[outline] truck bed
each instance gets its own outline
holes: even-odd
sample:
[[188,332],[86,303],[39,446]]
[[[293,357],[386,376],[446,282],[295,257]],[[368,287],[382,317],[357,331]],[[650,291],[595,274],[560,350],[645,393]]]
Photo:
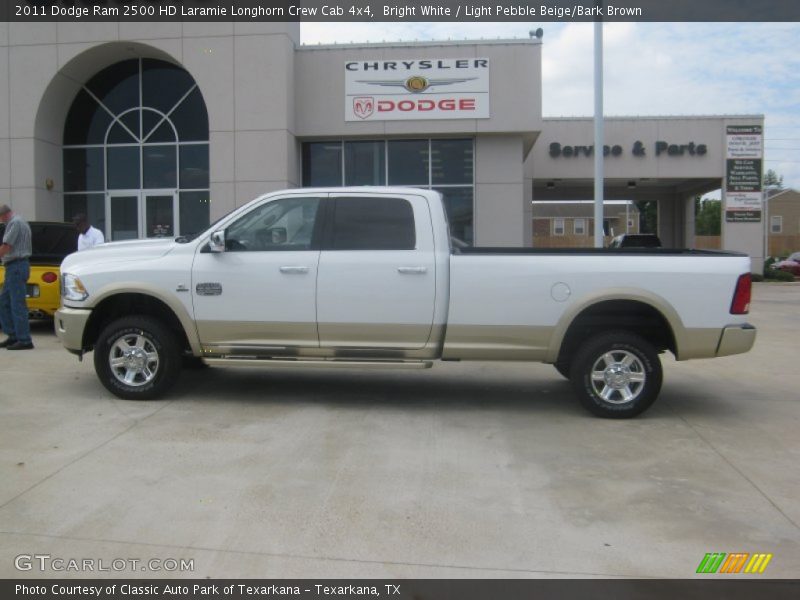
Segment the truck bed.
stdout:
[[494,254],[573,255],[638,255],[661,256],[684,256],[729,257],[733,256],[742,257],[748,256],[744,253],[730,251],[676,248],[553,248],[494,247],[462,247],[453,249],[453,254],[473,255]]

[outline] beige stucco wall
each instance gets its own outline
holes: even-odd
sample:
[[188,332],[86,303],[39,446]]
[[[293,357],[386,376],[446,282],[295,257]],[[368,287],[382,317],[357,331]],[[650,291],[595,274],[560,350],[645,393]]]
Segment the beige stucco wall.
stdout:
[[[724,174],[724,124],[726,119],[722,117],[676,117],[644,118],[606,117],[605,122],[605,145],[622,147],[621,156],[605,156],[605,177],[611,179],[681,179],[694,178],[701,179],[722,178]],[[567,118],[562,119],[544,119],[542,132],[525,165],[525,176],[537,179],[592,179],[594,174],[593,156],[550,157],[550,143],[575,146],[592,146],[594,141],[593,118]],[[687,145],[690,141],[707,146],[706,155],[690,155],[687,148],[683,156],[656,155],[655,144],[659,140],[678,145]],[[636,141],[642,141],[645,156],[634,156],[632,149]]]
[[[605,118],[605,145],[622,147],[620,156],[607,155],[604,161],[606,199],[658,200],[659,235],[665,245],[691,247],[694,243],[692,197],[723,187],[726,174],[726,128],[730,125],[763,125],[764,117],[759,115],[740,116],[622,117]],[[543,130],[525,164],[525,178],[533,183],[533,198],[591,199],[593,195],[594,155],[583,153],[572,157],[550,155],[550,143],[557,142],[564,146],[592,146],[594,135],[592,118],[557,118],[543,120]],[[723,217],[722,237],[724,249],[745,252],[751,256],[753,271],[761,272],[763,264],[763,223],[726,223]],[[682,154],[672,155],[666,152],[656,155],[656,144],[659,140],[671,145],[686,146]],[[633,148],[636,141],[642,142],[644,155],[634,155]],[[701,155],[696,150],[701,143],[705,146],[705,153]],[[691,141],[695,146],[695,153],[691,155],[688,146]],[[548,182],[554,187],[546,188]]]
[[475,244],[482,246],[525,246],[525,240],[530,221],[525,219],[525,210],[522,161],[523,151],[523,141],[521,136],[499,135],[481,135],[476,138],[475,149],[475,199],[474,210]]
[[[514,132],[538,132],[541,127],[541,45],[538,41],[512,40],[513,41],[440,43],[386,44],[343,46],[303,47],[297,52],[296,61],[297,107],[296,134],[301,137],[384,136],[454,135]],[[345,81],[344,66],[346,61],[375,61],[425,58],[488,58],[490,62],[490,89],[491,117],[486,119],[344,122]]]
[[[541,127],[541,45],[538,41],[521,40],[517,41],[402,44],[382,44],[363,46],[303,47],[296,54],[297,105],[295,131],[299,139],[326,139],[467,136],[475,137],[475,186],[474,217],[475,243],[484,246],[519,246],[529,244],[530,235],[523,172],[524,151]],[[346,61],[371,61],[434,58],[488,58],[490,62],[491,117],[487,119],[425,120],[349,122],[344,121],[344,66]]]
[[[265,192],[300,185],[300,149],[302,139],[326,137],[469,136],[476,138],[476,238],[483,244],[522,245],[527,235],[522,169],[524,152],[541,126],[541,45],[537,40],[409,44],[380,44],[326,48],[301,48],[298,23],[13,23],[0,23],[0,196],[29,219],[63,219],[62,133],[66,113],[81,85],[109,64],[136,57],[159,58],[182,66],[196,79],[209,113],[211,220]],[[486,57],[490,59],[491,117],[487,119],[354,123],[344,122],[344,60],[395,58],[446,58],[450,57]],[[45,181],[52,180],[53,189],[47,189]]]
[[[80,85],[101,69],[120,60],[139,56],[166,59],[186,68],[198,83],[208,108],[210,127],[210,178],[212,219],[266,191],[300,185],[300,148],[303,140],[316,139],[471,136],[475,138],[475,236],[480,245],[531,245],[531,202],[547,180],[561,180],[557,188],[568,196],[590,190],[594,164],[590,157],[551,158],[549,144],[592,145],[592,119],[541,119],[541,43],[535,40],[440,42],[300,47],[298,23],[0,23],[0,200],[8,201],[29,219],[59,219],[63,217],[61,139],[65,115]],[[607,158],[605,175],[612,198],[657,199],[667,202],[660,210],[665,236],[674,243],[688,245],[694,235],[687,208],[691,196],[718,187],[724,175],[725,125],[764,122],[762,117],[607,118],[606,143],[623,147],[623,156]],[[350,123],[344,121],[344,61],[446,57],[486,57],[490,59],[491,118],[485,119],[368,122]],[[751,224],[723,224],[724,247],[750,252],[757,263],[763,253],[762,227]],[[654,157],[655,141],[706,144],[706,155]],[[636,140],[644,142],[645,157],[630,154]],[[633,179],[641,183],[632,193],[625,183]],[[49,190],[44,183],[51,178],[54,184]]]
[[[291,23],[0,23],[0,197],[30,219],[61,219],[63,215],[61,139],[65,115],[80,86],[101,69],[121,60],[139,57],[158,58],[183,66],[196,80],[208,107],[210,132],[211,219],[263,192],[299,184],[294,133],[294,48],[299,42],[299,24]],[[52,178],[54,186],[49,191],[44,182]]]

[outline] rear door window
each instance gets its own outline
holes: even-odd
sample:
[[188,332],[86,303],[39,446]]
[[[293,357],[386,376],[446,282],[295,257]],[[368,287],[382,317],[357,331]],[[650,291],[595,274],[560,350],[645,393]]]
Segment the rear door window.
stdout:
[[406,200],[401,198],[381,197],[342,197],[336,198],[328,247],[332,250],[414,250],[416,245],[416,236],[412,205]]

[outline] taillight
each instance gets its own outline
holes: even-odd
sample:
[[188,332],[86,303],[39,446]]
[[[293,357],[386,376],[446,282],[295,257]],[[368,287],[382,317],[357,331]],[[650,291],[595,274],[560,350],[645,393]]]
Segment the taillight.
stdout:
[[730,314],[748,314],[751,300],[752,279],[750,272],[739,276],[736,286],[730,310]]
[[57,274],[53,272],[45,272],[41,277],[42,281],[49,284],[55,282],[59,279],[58,278]]

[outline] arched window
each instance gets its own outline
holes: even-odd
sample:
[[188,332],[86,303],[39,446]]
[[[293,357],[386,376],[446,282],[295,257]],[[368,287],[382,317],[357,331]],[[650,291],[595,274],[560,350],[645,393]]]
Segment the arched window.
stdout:
[[99,72],[85,84],[74,99],[66,119],[63,142],[64,186],[64,217],[68,221],[77,213],[87,214],[91,223],[103,230],[108,241],[147,237],[173,236],[196,233],[209,225],[209,136],[207,111],[200,91],[189,73],[175,65],[155,59],[132,59],[117,63]]

